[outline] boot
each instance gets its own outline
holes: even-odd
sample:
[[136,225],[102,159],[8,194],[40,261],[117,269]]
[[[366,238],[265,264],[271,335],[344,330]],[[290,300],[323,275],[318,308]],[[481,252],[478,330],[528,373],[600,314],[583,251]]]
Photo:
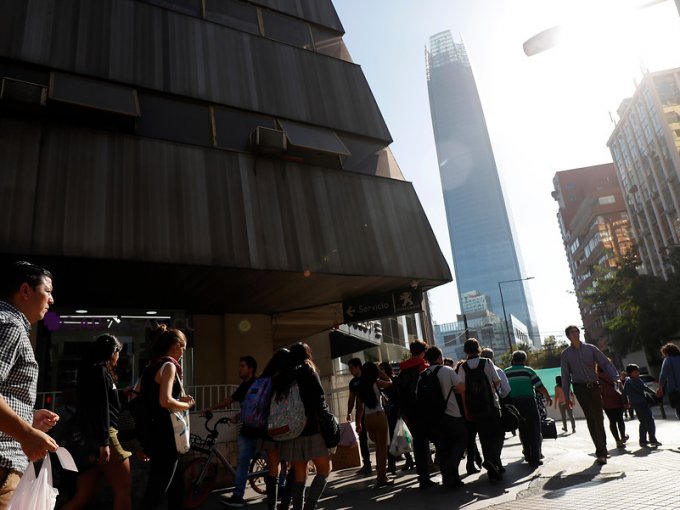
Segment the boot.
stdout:
[[294,471],[290,468],[289,468],[286,479],[286,483],[280,492],[280,502],[278,506],[278,510],[289,510],[291,503],[291,488],[294,481]]
[[265,476],[265,481],[267,501],[267,510],[275,510],[278,494],[278,478],[270,476]]
[[303,510],[315,510],[318,502],[325,488],[327,481],[327,477],[320,474],[317,474],[314,478],[310,486],[306,496]]
[[291,492],[292,510],[302,510],[303,506],[304,497],[305,491],[305,484],[298,482],[293,482],[291,485]]

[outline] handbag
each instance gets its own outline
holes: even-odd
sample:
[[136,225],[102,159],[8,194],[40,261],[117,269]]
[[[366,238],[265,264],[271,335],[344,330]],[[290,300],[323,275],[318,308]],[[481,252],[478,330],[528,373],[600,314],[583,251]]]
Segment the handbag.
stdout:
[[339,421],[336,416],[329,411],[325,404],[324,407],[319,414],[318,420],[320,431],[325,443],[328,448],[333,448],[337,447],[340,441],[341,434]]
[[555,421],[551,418],[546,418],[541,421],[541,434],[544,439],[557,439],[558,435]]
[[55,506],[58,493],[58,490],[53,487],[52,470],[49,454],[43,460],[39,475],[36,478],[34,464],[30,463],[26,471],[23,475],[9,504],[8,510],[53,510]]
[[[180,454],[186,454],[190,449],[190,431],[189,410],[183,411],[170,411],[170,418],[172,425],[175,441],[176,451]],[[183,385],[177,374],[176,373],[176,378],[180,386],[181,396],[185,396]]]
[[395,457],[413,451],[412,445],[413,443],[412,436],[403,419],[399,418],[395,426],[393,438],[389,448],[389,453]]

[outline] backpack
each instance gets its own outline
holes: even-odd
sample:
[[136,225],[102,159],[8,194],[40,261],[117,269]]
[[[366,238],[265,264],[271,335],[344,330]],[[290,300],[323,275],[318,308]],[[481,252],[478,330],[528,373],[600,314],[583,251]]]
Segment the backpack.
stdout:
[[244,399],[240,404],[240,420],[243,425],[256,430],[266,430],[267,428],[271,402],[272,386],[272,382],[271,377],[266,376],[255,379],[249,388]]
[[271,400],[267,425],[267,434],[274,440],[279,441],[283,441],[296,438],[300,435],[306,424],[307,418],[297,382],[293,382],[290,387],[287,395],[281,397],[275,396]]
[[465,374],[465,387],[466,407],[474,421],[482,421],[489,418],[493,415],[498,413],[495,406],[490,383],[485,373],[486,360],[480,357],[478,366],[474,369],[470,368],[467,362],[462,364]]
[[396,382],[396,393],[401,416],[412,417],[416,415],[416,388],[419,377],[419,367],[415,366],[401,371],[395,380]]
[[444,398],[440,381],[437,374],[442,367],[440,364],[433,368],[431,367],[420,373],[416,390],[416,409],[418,416],[426,418],[428,424],[439,422],[444,415],[451,392]]

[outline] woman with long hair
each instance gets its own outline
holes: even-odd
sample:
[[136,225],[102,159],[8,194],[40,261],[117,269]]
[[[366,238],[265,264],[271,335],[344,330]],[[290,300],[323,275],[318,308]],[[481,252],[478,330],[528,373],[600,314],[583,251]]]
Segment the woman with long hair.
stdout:
[[[266,452],[268,468],[268,474],[265,478],[267,505],[268,510],[275,510],[278,496],[279,481],[281,457],[279,448],[280,443],[268,437],[261,439],[261,444],[258,450]],[[276,351],[264,369],[260,377],[268,377],[273,379],[278,374],[285,368],[290,352],[287,348],[283,348]],[[286,496],[282,494],[282,500]]]
[[172,510],[183,510],[183,480],[171,422],[168,411],[187,411],[196,404],[190,395],[181,395],[182,368],[180,362],[187,345],[187,339],[180,330],[169,328],[164,324],[160,324],[154,331],[154,340],[152,346],[152,359],[145,369],[141,381],[140,395],[148,411],[150,419],[150,444],[144,444],[145,453],[150,457],[150,468],[147,486],[143,499],[142,508],[151,510],[157,507],[164,495],[167,495],[167,509]]
[[360,380],[357,393],[357,432],[361,432],[362,422],[368,432],[369,438],[376,444],[376,468],[377,474],[376,487],[393,484],[395,482],[387,478],[387,454],[389,435],[389,429],[387,417],[381,401],[380,387],[389,384],[385,381],[379,381],[379,373],[378,366],[371,362],[367,362],[362,366]]
[[[329,451],[321,434],[318,422],[319,413],[327,406],[317,369],[313,361],[311,349],[307,344],[300,342],[292,345],[283,370],[273,378],[273,398],[282,398],[287,396],[293,383],[297,383],[305,411],[306,421],[304,428],[297,438],[281,442],[280,449],[281,459],[288,461],[293,471],[294,480],[290,485],[293,510],[302,510],[304,501],[304,510],[314,510],[325,488],[331,469]],[[316,469],[316,475],[305,496],[305,488],[307,473],[307,464],[311,459]]]
[[103,476],[112,488],[114,496],[114,510],[129,510],[131,506],[131,483],[129,458],[131,453],[123,449],[118,440],[118,418],[120,411],[120,401],[116,385],[117,381],[116,368],[122,347],[121,343],[114,335],[104,334],[97,338],[88,355],[84,357],[78,370],[76,387],[78,406],[75,419],[82,447],[78,449],[82,455],[76,455],[79,471],[76,481],[76,495],[61,508],[67,510],[83,509],[91,501],[97,489],[99,480]]

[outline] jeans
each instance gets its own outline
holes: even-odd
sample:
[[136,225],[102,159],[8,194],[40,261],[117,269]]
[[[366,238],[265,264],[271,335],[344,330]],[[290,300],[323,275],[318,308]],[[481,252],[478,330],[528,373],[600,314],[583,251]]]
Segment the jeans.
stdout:
[[563,430],[567,431],[567,414],[570,420],[572,428],[572,431],[575,431],[575,421],[572,408],[571,410],[566,403],[559,403],[559,409],[563,425]]
[[236,470],[234,496],[240,497],[244,497],[250,463],[257,450],[257,438],[250,438],[239,435],[238,438],[238,462]]
[[362,418],[362,428],[359,434],[359,442],[360,450],[363,466],[367,467],[371,467],[371,461],[370,452],[368,444],[368,434],[367,430],[365,426],[365,414]]
[[420,483],[426,483],[430,478],[429,473],[430,453],[429,440],[426,425],[423,420],[415,415],[411,415],[404,418],[407,425],[412,435],[413,443],[413,451],[415,459],[417,475]]
[[651,408],[647,405],[635,405],[634,408],[639,421],[639,440],[641,444],[649,441],[653,442],[657,441],[655,433],[656,431],[654,419],[652,415]]
[[624,440],[626,434],[625,427],[625,423],[623,418],[624,410],[623,408],[617,408],[613,409],[604,409],[609,421],[610,430],[613,436],[618,443]]

